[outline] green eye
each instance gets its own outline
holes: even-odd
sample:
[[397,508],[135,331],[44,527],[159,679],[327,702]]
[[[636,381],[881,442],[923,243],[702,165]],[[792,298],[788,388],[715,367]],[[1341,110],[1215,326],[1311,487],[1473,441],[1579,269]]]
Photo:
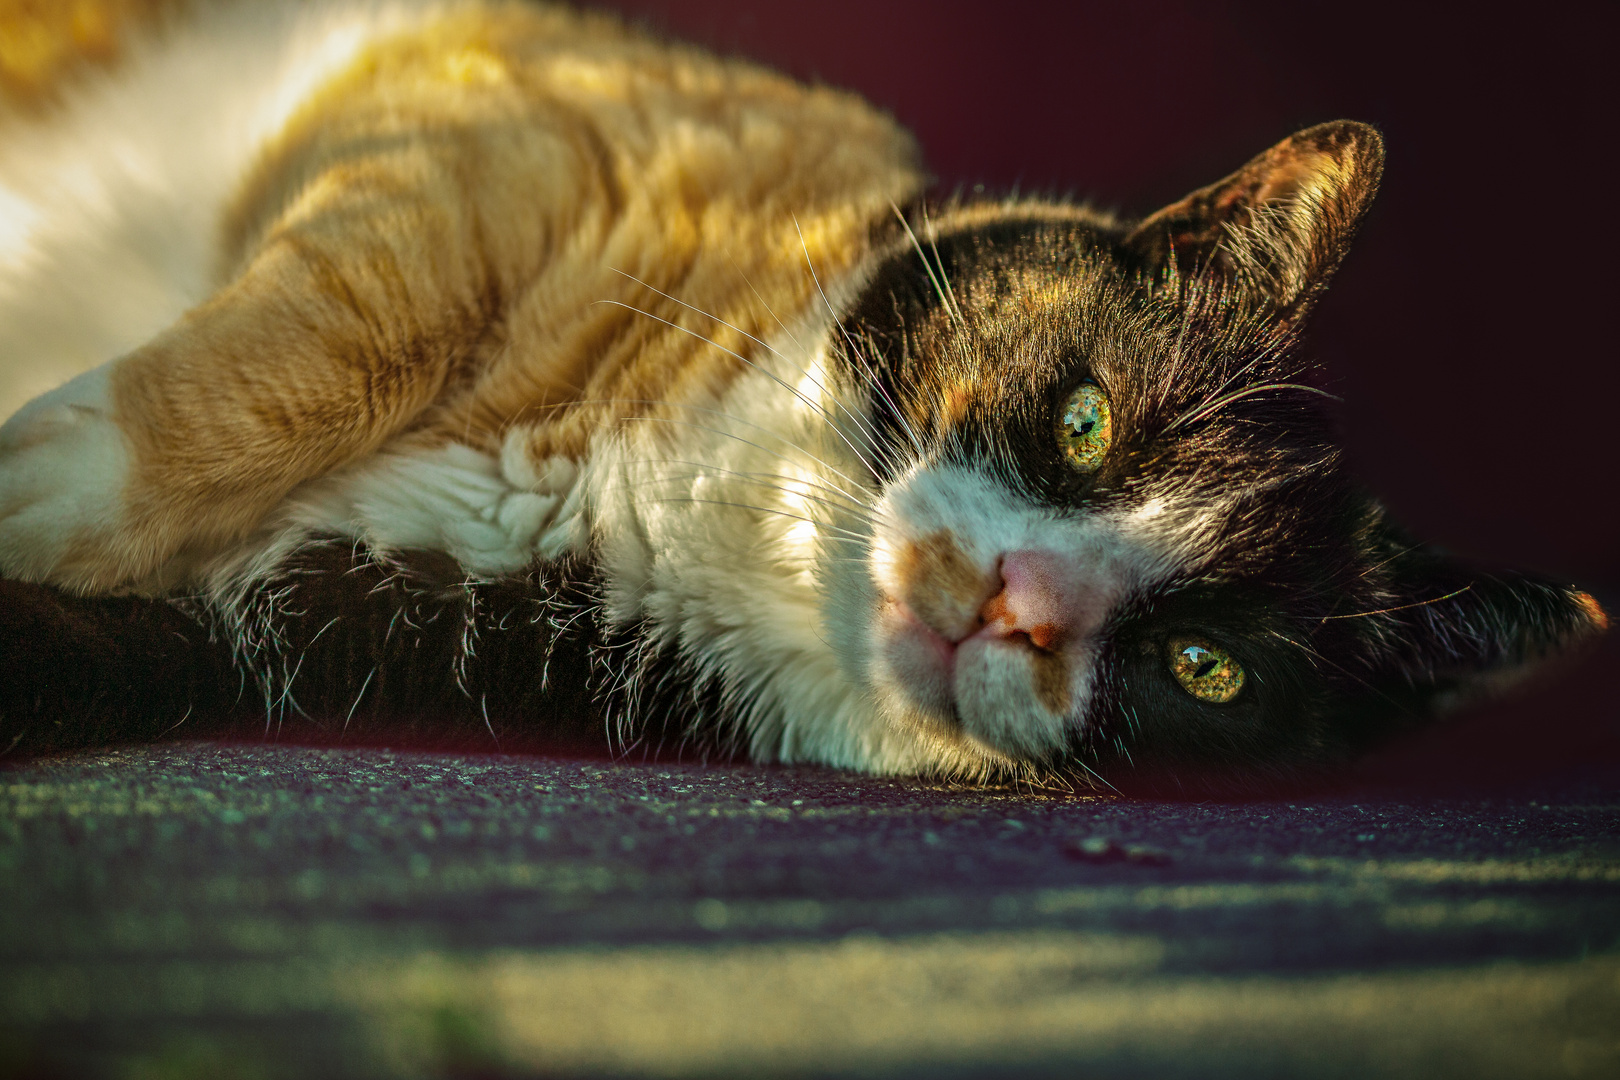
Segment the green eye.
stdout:
[[1229,702],[1240,693],[1246,682],[1246,675],[1242,666],[1227,652],[1199,639],[1177,638],[1168,641],[1168,659],[1171,672],[1186,691],[1201,701],[1218,704]]
[[1097,384],[1088,381],[1080,384],[1071,394],[1059,414],[1057,429],[1059,444],[1069,462],[1081,472],[1093,472],[1099,467],[1110,446],[1112,433],[1111,408],[1107,395]]

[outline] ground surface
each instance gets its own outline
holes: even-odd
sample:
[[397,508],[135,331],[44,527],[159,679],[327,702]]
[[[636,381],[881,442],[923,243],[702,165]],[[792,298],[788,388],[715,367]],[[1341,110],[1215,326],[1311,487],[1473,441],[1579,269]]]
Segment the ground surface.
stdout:
[[1611,1076],[1620,1074],[1620,783],[1565,784],[1557,797],[1424,798],[1383,795],[1237,805],[1156,803],[1023,791],[972,791],[824,772],[196,744],[61,757],[0,770],[0,1075],[141,1077],[718,1075],[1050,1076]]

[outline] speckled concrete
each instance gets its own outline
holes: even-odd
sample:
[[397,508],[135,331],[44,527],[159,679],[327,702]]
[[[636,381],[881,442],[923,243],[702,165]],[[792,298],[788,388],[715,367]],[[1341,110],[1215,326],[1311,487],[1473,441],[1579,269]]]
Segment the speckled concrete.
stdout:
[[1500,799],[1360,797],[1221,805],[1147,802],[1014,790],[969,790],[821,771],[194,744],[59,757],[0,770],[0,1075],[141,1077],[703,1075],[1086,1075],[1601,1076],[1620,1068],[1620,783]]

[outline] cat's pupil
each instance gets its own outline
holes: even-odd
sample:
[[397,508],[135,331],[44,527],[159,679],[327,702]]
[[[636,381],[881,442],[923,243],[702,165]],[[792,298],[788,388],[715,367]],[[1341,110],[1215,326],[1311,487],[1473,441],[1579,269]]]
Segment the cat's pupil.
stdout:
[[1193,678],[1202,678],[1208,675],[1218,666],[1219,662],[1214,659],[1208,659],[1196,667]]

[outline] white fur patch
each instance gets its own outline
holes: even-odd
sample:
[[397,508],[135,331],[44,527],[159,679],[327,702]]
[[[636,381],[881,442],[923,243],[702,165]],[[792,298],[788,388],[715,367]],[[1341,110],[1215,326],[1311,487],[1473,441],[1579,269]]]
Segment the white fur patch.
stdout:
[[69,545],[91,538],[116,536],[121,530],[130,454],[123,434],[109,415],[108,380],[110,365],[100,366],[31,402],[0,427],[0,575],[30,581],[46,581]]
[[266,531],[273,539],[258,542],[250,563],[263,572],[309,537],[323,534],[349,537],[381,552],[415,549],[446,551],[472,576],[495,576],[519,571],[532,563],[565,507],[572,511],[577,470],[571,461],[556,459],[540,470],[521,462],[514,477],[495,457],[455,443],[435,448],[400,446],[380,452],[301,487],[268,519]]

